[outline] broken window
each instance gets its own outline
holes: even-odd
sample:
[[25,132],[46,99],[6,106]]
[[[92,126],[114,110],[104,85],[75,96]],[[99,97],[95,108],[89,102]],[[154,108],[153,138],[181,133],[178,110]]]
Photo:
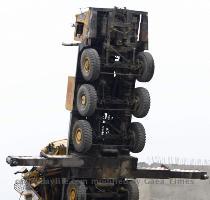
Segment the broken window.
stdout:
[[83,34],[83,30],[84,24],[85,23],[77,22],[76,29],[76,36],[79,36]]

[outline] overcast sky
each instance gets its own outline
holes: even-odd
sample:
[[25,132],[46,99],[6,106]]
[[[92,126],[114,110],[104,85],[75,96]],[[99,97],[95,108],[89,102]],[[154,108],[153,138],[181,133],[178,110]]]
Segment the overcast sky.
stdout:
[[73,1],[61,0],[9,0],[0,2],[0,128],[1,138],[0,142],[1,152],[1,195],[6,199],[13,200],[17,199],[17,195],[13,188],[13,183],[16,177],[12,174],[16,169],[5,164],[6,155],[38,155],[41,147],[45,146],[50,141],[67,137],[69,117],[69,112],[65,110],[65,100],[67,80],[67,75],[74,75],[76,65],[77,51],[75,47],[62,47],[61,42],[71,42],[73,38],[73,30],[70,25],[75,22],[74,15],[87,7],[111,7],[115,6],[147,11],[149,12],[149,50],[154,57],[156,66],[155,75],[152,81],[145,84],[139,83],[135,85],[145,87],[150,91],[152,104],[148,116],[144,119],[133,119],[133,121],[139,121],[143,123],[147,132],[147,144],[145,150],[138,156],[141,162],[153,156],[204,159],[210,160],[209,148],[210,142],[210,50],[210,0],[178,0],[174,1],[162,0],[140,0],[136,1],[108,0],[104,1],[82,0]]

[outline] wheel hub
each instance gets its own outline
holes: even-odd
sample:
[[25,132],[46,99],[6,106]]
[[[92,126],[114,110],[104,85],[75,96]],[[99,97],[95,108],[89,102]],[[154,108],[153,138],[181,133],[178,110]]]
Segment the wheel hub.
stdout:
[[70,199],[68,200],[76,200],[76,189],[74,187],[72,190],[71,188],[70,195]]
[[84,69],[86,73],[89,73],[90,71],[90,65],[91,67],[90,62],[90,61],[88,57],[86,57],[84,61]]
[[82,130],[81,129],[77,129],[75,135],[75,139],[78,145],[79,143],[80,145],[82,138]]
[[86,105],[87,101],[86,97],[87,96],[83,95],[81,97],[81,103],[84,107]]

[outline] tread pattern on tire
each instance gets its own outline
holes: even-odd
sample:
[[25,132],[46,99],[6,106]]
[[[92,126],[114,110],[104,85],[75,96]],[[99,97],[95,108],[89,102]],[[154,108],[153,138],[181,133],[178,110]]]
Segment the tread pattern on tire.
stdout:
[[139,82],[149,82],[152,78],[154,74],[154,70],[155,66],[153,57],[152,56],[149,52],[140,52],[138,55],[138,57],[142,59],[142,60],[145,65],[144,69],[142,74],[137,78]]
[[85,185],[82,181],[76,180],[72,181],[71,181],[68,186],[67,191],[67,198],[70,199],[70,193],[69,191],[72,186],[74,186],[77,190],[77,200],[86,200],[87,198],[86,189]]
[[[72,136],[72,140],[74,147],[77,152],[86,152],[91,148],[92,144],[92,135],[93,135],[91,126],[89,122],[85,120],[79,120],[77,121],[76,121],[73,127],[72,134],[73,132]],[[76,143],[74,135],[75,131],[78,127],[79,128],[82,130],[83,137],[81,145],[79,145]]]
[[139,191],[137,183],[133,180],[129,181],[128,181],[126,185],[126,189],[128,190],[128,200],[139,200]]
[[138,153],[142,151],[144,149],[146,141],[146,135],[144,126],[140,123],[138,122],[134,122],[131,124],[130,131],[132,132],[133,136],[133,141],[131,141],[132,147],[131,146],[131,151],[134,153]]
[[[101,66],[100,58],[98,53],[95,49],[91,48],[87,48],[89,49],[84,49],[83,53],[82,51],[81,60],[81,64],[80,62],[81,68],[81,72],[83,76],[83,78],[87,81],[94,81],[98,79],[100,74],[100,64]],[[90,75],[86,75],[83,70],[83,60],[86,55],[90,60],[91,66],[91,70],[89,74]]]
[[133,115],[138,118],[142,118],[146,116],[148,114],[150,107],[150,95],[147,89],[146,89],[142,87],[139,87],[134,89],[134,100],[136,96],[137,97],[139,101],[140,102],[135,102],[139,105],[134,105]]
[[[90,116],[95,112],[97,105],[97,93],[95,89],[92,85],[88,84],[85,84],[81,85],[78,91],[77,96],[77,108],[80,115],[85,116]],[[87,99],[87,103],[84,108],[82,107],[80,97],[81,99],[81,94],[83,94],[84,92]]]

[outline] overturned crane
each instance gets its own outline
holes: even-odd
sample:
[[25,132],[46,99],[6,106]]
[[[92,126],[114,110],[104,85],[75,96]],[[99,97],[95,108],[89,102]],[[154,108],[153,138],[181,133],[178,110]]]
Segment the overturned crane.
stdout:
[[142,118],[146,116],[150,108],[150,96],[148,91],[142,87],[135,88],[135,81],[148,82],[152,79],[154,71],[154,60],[150,53],[144,51],[148,49],[148,16],[147,12],[122,9],[89,8],[87,12],[76,15],[75,32],[74,38],[79,43],[63,44],[65,46],[78,46],[78,56],[75,77],[69,77],[66,102],[66,107],[70,112],[70,121],[68,139],[53,142],[44,148],[37,157],[15,156],[7,156],[7,163],[13,166],[34,166],[29,170],[25,168],[17,172],[22,174],[22,180],[15,183],[15,188],[25,199],[64,200],[118,199],[123,200],[139,200],[138,186],[133,179],[138,178],[153,178],[166,179],[173,178],[206,179],[207,173],[195,170],[172,170],[164,168],[137,168],[138,159],[130,156],[130,152],[139,153],[144,149],[146,138],[145,130],[142,124],[138,122],[131,122],[132,116]]

